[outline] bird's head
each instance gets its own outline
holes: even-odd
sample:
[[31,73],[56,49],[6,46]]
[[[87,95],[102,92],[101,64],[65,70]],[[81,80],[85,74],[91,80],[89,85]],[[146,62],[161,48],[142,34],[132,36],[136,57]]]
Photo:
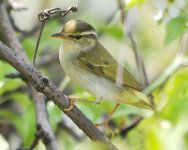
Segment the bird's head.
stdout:
[[72,49],[76,50],[85,51],[92,49],[95,45],[97,40],[97,35],[95,29],[89,24],[81,20],[71,20],[66,23],[65,24],[61,32],[51,35],[55,38],[59,38],[63,39],[64,44],[67,50]]

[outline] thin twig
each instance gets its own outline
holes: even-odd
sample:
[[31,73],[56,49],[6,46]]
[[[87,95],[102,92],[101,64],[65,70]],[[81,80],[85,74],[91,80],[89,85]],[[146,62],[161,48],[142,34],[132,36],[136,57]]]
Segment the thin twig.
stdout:
[[[19,148],[16,150],[33,150],[38,144],[41,139],[44,138],[48,137],[48,133],[47,133],[42,129],[40,125],[37,126],[37,131],[35,135],[35,137],[32,143],[29,148]],[[51,150],[50,148],[49,150]]]
[[[139,80],[141,84],[143,89],[148,86],[149,82],[148,81],[147,75],[145,67],[144,62],[139,49],[135,39],[134,38],[131,30],[131,26],[128,20],[128,16],[127,18],[128,12],[125,11],[124,6],[125,5],[121,0],[117,0],[118,5],[121,12],[121,20],[124,27],[124,31],[126,35],[129,39],[132,46],[133,51],[134,53],[136,64],[138,70],[139,76]],[[147,96],[149,96],[150,101],[152,105],[156,105],[154,103],[152,94],[151,93]]]
[[116,0],[121,14],[121,21],[123,25],[124,23],[125,17],[124,4],[122,1],[123,0]]
[[37,134],[36,132],[35,137],[29,149],[29,150],[33,150],[38,144],[39,140],[48,135],[42,130],[42,129],[39,125],[37,128]]
[[67,15],[70,11],[75,12],[77,11],[77,6],[72,6],[67,9],[63,9],[63,10],[59,8],[57,8],[47,9],[42,11],[38,14],[38,18],[41,23],[41,27],[37,41],[37,42],[34,53],[33,62],[33,66],[35,66],[35,62],[37,54],[38,49],[40,42],[40,41],[44,27],[47,20],[49,20],[52,15],[55,16],[61,15],[63,17]]
[[15,22],[11,15],[9,15],[9,18],[14,30],[17,32],[24,34],[28,33],[27,32],[27,31],[24,30],[19,28],[15,23]]
[[19,73],[8,73],[10,74],[5,74],[5,77],[8,78],[14,79],[17,78],[22,78],[23,79],[22,75]]
[[21,36],[20,34],[19,37],[20,41],[21,41],[27,37],[35,34],[40,28],[40,24],[37,24],[29,31],[22,32]]
[[35,62],[36,58],[39,45],[42,34],[46,21],[47,20],[43,20],[42,25],[41,23],[41,27],[37,41],[34,53],[33,62],[33,66],[35,66]]
[[[131,26],[128,20],[128,16],[127,18],[128,12],[126,12],[124,8],[125,8],[125,3],[120,0],[116,0],[118,5],[118,7],[120,11],[121,18],[121,22],[123,26],[124,30],[124,33],[128,38],[132,46],[132,51],[133,49],[136,64],[138,71],[139,76],[139,80],[141,84],[142,88],[146,87],[148,84],[147,74],[146,73],[144,64],[143,59],[141,55],[136,42],[132,35]],[[122,130],[120,134],[125,136],[127,133],[128,132],[134,128],[142,119],[139,119],[142,117],[137,117],[139,118],[138,121],[134,121],[131,125],[127,126]],[[122,66],[118,66],[117,75],[116,81],[120,83],[121,83],[121,80],[123,80],[122,75],[123,71],[123,67]],[[123,57],[123,50],[120,50],[120,56],[119,58],[121,59],[122,63],[125,61],[122,57]],[[150,96],[150,100],[152,105],[154,104],[151,94]]]
[[135,118],[133,122],[129,125],[125,127],[125,128],[120,131],[120,135],[123,137],[125,137],[128,133],[130,131],[134,128],[140,123],[143,118],[142,117],[139,117]]
[[142,83],[143,81],[142,86],[145,87],[150,83],[148,81],[146,72],[143,59],[140,53],[140,50],[138,48],[134,38],[133,37],[131,30],[130,28],[130,31],[126,32],[129,34],[127,34],[132,44],[133,49],[135,56],[135,57],[137,64],[138,68],[137,66],[140,76],[140,80]]
[[146,87],[148,85],[148,81],[145,69],[143,60],[136,42],[132,34],[131,27],[130,23],[129,23],[127,15],[128,15],[128,12],[125,11],[124,6],[125,5],[121,0],[117,0],[118,6],[121,13],[121,20],[122,24],[124,27],[124,31],[127,36],[129,39],[131,43],[135,57],[135,59],[138,71],[139,71],[140,82],[144,82],[142,84],[143,87]]

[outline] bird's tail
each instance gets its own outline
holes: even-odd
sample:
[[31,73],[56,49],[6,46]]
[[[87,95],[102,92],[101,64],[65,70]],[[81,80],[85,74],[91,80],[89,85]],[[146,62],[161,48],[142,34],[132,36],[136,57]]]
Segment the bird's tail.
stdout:
[[122,103],[125,103],[136,106],[137,107],[148,109],[150,109],[154,111],[155,111],[155,106],[152,102],[150,98],[143,93],[139,91],[135,90],[132,90],[132,89],[128,91],[127,90],[125,91],[121,94],[121,98],[120,98]]

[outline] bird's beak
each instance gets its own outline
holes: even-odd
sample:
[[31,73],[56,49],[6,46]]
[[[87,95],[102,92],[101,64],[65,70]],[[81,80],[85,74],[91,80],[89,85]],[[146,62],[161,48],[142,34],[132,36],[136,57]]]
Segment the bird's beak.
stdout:
[[51,36],[51,37],[56,38],[63,38],[63,39],[67,37],[63,32],[59,32],[61,33],[56,33],[52,35]]

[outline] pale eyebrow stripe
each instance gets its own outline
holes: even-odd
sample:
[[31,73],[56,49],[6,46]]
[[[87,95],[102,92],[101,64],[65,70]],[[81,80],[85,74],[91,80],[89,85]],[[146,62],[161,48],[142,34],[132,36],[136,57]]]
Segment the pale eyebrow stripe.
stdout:
[[92,31],[86,31],[79,34],[80,35],[87,35],[92,34],[96,36],[97,38],[97,35],[95,31],[91,30]]

